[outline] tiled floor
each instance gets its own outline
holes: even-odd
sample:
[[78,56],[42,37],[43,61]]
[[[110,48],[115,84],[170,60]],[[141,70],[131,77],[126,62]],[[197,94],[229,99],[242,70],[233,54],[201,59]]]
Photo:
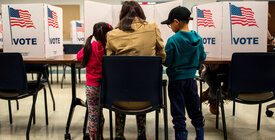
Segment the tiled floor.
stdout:
[[[53,111],[52,106],[52,102],[47,89],[48,97],[49,125],[45,126],[44,107],[44,99],[43,94],[39,94],[38,97],[36,109],[36,116],[37,120],[35,125],[32,125],[30,133],[30,140],[64,140],[65,128],[71,101],[71,94],[70,75],[67,74],[63,89],[60,88],[60,82],[56,83],[56,78],[54,74],[54,83],[52,86],[56,103],[56,111]],[[275,117],[268,118],[265,114],[265,108],[267,104],[264,104],[262,109],[261,124],[261,130],[257,132],[256,127],[258,106],[254,105],[249,105],[237,104],[236,109],[236,116],[232,116],[232,102],[225,102],[226,119],[227,123],[228,139],[233,140],[275,140]],[[9,125],[8,104],[7,100],[0,100],[0,140],[24,140],[25,138],[26,129],[32,101],[31,97],[19,101],[20,109],[16,111],[16,106],[15,101],[12,102],[13,124]],[[223,135],[222,126],[220,120],[220,129],[215,129],[215,116],[209,113],[209,105],[203,104],[203,112],[205,119],[205,140],[223,140]],[[83,121],[85,110],[83,107],[78,106],[75,110],[70,130],[70,133],[73,140],[81,140],[83,135],[82,136]],[[128,140],[136,140],[136,125],[134,116],[127,116],[125,135]],[[155,124],[154,122],[155,116],[154,112],[147,115],[147,136],[148,140],[155,140]],[[84,80],[86,75],[82,74],[82,83],[77,85],[77,96],[85,100],[85,82]],[[109,140],[109,120],[107,110],[104,111],[106,121],[104,131],[104,136],[106,140]],[[169,140],[174,140],[174,134],[172,122],[172,117],[170,116],[170,112],[168,109],[169,133]],[[187,127],[189,131],[189,139],[195,140],[195,134],[194,129],[190,122],[190,119],[187,119]],[[159,139],[162,140],[164,135],[162,112],[160,113],[160,126],[159,133],[160,131]],[[59,81],[61,78],[61,73],[59,76]],[[274,103],[275,101],[269,102]],[[275,111],[275,109],[271,110]]]

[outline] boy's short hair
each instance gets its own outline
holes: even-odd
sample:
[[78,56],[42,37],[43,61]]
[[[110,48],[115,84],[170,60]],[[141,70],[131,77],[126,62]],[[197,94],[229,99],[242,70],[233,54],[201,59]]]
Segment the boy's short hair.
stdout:
[[180,21],[187,21],[188,24],[188,21],[193,19],[194,18],[190,17],[191,13],[186,7],[179,6],[174,8],[169,12],[168,19],[160,23],[163,24],[171,24],[174,20],[175,19],[179,20]]

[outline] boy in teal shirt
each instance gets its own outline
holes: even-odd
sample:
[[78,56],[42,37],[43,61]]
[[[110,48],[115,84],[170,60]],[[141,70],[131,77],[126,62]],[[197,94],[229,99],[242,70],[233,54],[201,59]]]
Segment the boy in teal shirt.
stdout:
[[172,120],[174,125],[175,135],[175,140],[187,140],[188,132],[186,129],[185,107],[191,120],[192,125],[196,128],[196,140],[204,140],[204,119],[202,113],[200,109],[200,101],[198,96],[197,85],[195,78],[195,74],[200,61],[205,61],[206,55],[202,41],[201,37],[193,30],[189,30],[188,25],[189,20],[194,19],[190,17],[191,13],[188,9],[184,7],[178,6],[171,10],[169,14],[168,19],[160,23],[163,24],[167,24],[172,30],[175,34],[169,38],[166,44],[165,48],[166,56],[166,60],[164,64],[167,68],[166,70],[169,80],[168,93],[170,101]]

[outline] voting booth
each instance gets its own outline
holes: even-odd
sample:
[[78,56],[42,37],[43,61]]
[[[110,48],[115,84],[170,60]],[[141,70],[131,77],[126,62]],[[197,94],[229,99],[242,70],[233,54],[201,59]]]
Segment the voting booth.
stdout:
[[72,44],[84,44],[84,39],[85,41],[84,34],[84,25],[83,21],[78,21],[74,20],[70,22],[70,27],[71,31],[70,32],[71,40]]
[[46,4],[14,4],[8,5],[4,4],[6,5],[2,5],[2,11],[3,33],[3,52],[20,52],[24,58],[46,58],[54,56],[63,54],[63,29],[62,12],[62,8],[60,8]]
[[197,31],[200,36],[202,37],[204,46],[208,57],[230,58],[234,52],[267,52],[267,44],[266,40],[267,34],[267,26],[268,2],[249,2],[219,2],[206,4],[193,7],[192,14],[194,18],[193,25],[193,30]]
[[0,48],[3,48],[3,42],[2,29],[2,24],[0,20]]
[[[93,33],[93,25],[98,22],[106,22],[110,24],[115,28],[119,21],[120,10],[121,10],[122,5],[113,5],[102,3],[90,1],[84,1],[84,20],[86,28],[85,29],[85,39]],[[182,0],[179,0],[175,1],[152,5],[141,5],[142,8],[146,17],[146,21],[151,22],[156,22],[161,32],[162,37],[164,41],[165,44],[167,40],[167,39],[174,34],[171,30],[171,29],[166,26],[168,25],[161,25],[160,23],[168,18],[168,15],[171,9],[175,8],[174,7],[182,5]]]

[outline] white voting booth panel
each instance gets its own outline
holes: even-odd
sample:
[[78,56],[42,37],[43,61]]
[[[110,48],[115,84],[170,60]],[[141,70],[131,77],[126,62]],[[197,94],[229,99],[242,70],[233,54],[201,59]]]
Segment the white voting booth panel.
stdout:
[[142,8],[144,13],[146,17],[146,21],[149,22],[155,22],[155,17],[154,12],[155,10],[154,5],[141,5],[141,9]]
[[[122,5],[112,5],[112,23],[109,23],[115,28],[117,25],[119,21],[120,12],[122,7]],[[141,5],[142,8],[146,17],[146,21],[150,22],[154,22],[154,6],[152,5]]]
[[117,25],[119,21],[120,12],[122,7],[122,5],[113,5],[112,8],[112,25],[114,29]]
[[70,27],[71,31],[70,32],[71,40],[72,44],[84,44],[84,22],[82,21],[78,21],[74,20],[70,22]]
[[23,57],[30,58],[47,58],[52,56],[61,55],[63,54],[63,32],[62,13],[62,9],[57,7],[45,4],[13,4],[9,5],[2,5],[2,10],[3,32],[3,52],[20,52]]
[[174,33],[167,25],[164,25],[160,23],[168,18],[169,12],[174,8],[182,5],[182,1],[180,0],[176,1],[174,1],[160,4],[156,4],[154,7],[155,14],[154,19],[156,20],[154,20],[157,24],[160,30],[164,43],[165,45],[169,37],[170,37],[175,34]]
[[[223,5],[223,11],[224,11],[223,15],[224,19],[223,20],[223,31],[222,54],[222,58],[231,58],[231,55],[235,52],[267,52],[267,28],[268,22],[267,24],[268,18],[268,2],[225,2]],[[241,11],[243,13],[241,17],[239,13]],[[232,17],[230,21],[230,19],[230,12]],[[245,14],[246,12],[246,21],[245,18]]]
[[197,6],[193,7],[193,12],[194,18],[193,25],[193,29],[196,30],[203,39],[204,46],[208,57],[230,58],[234,52],[266,52],[267,50],[266,33],[267,35],[267,2],[218,2],[216,3],[211,3]]
[[3,48],[3,42],[2,29],[2,24],[0,20],[0,48]]
[[89,1],[84,1],[84,15],[85,31],[85,39],[87,39],[93,32],[93,28],[94,24],[98,23],[99,22],[105,22],[111,24],[112,22],[112,5],[97,2]]
[[[88,28],[85,28],[85,38],[92,34],[93,30],[92,28],[94,24],[101,21],[106,22],[110,24],[115,28],[117,25],[119,21],[119,17],[122,5],[112,5],[89,1],[85,1],[84,4],[84,18],[85,26]],[[182,5],[182,1],[180,0],[176,0],[178,1],[174,1],[160,4],[152,5],[141,5],[142,8],[146,17],[146,21],[151,22],[156,22],[158,25],[162,35],[164,42],[165,44],[167,40],[167,39],[174,34],[171,30],[171,29],[166,26],[168,25],[161,25],[160,22],[166,20],[171,9],[177,6]]]
[[222,50],[221,46],[222,40],[222,5],[219,3],[208,3],[210,4],[206,4],[198,6],[193,8],[193,17],[194,15],[193,24],[193,30],[197,31],[197,32],[202,38],[205,49],[205,51],[208,57],[216,57],[220,58]]
[[[46,58],[58,55],[63,55],[63,15],[62,8],[59,8],[54,6],[48,5],[44,5],[44,17],[46,17],[44,24],[45,26],[45,44]],[[52,14],[53,19],[48,17],[52,16],[51,15]],[[56,18],[56,19],[53,18],[57,17]]]

